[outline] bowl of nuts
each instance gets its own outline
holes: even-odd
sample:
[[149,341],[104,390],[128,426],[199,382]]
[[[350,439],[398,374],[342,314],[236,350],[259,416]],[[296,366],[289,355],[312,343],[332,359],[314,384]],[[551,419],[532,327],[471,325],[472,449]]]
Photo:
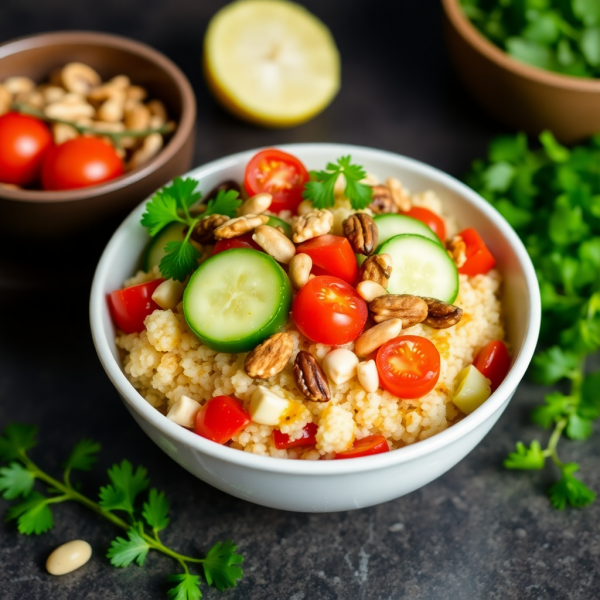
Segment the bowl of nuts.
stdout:
[[162,54],[141,43],[114,35],[92,32],[56,32],[23,38],[0,45],[0,198],[0,232],[48,239],[84,229],[111,215],[125,213],[154,190],[190,167],[194,145],[195,98],[188,80],[178,67]]

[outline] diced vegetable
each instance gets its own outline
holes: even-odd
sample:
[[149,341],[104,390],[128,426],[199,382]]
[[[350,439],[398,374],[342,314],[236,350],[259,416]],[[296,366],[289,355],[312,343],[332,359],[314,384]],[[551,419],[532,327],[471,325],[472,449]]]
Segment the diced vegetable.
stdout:
[[492,392],[496,390],[505,378],[509,370],[511,359],[506,346],[503,341],[492,341],[480,350],[475,359],[473,364],[491,383],[491,388]]
[[495,265],[495,260],[480,236],[474,229],[469,228],[459,233],[466,246],[466,263],[458,269],[459,273],[471,276],[488,273]]
[[163,279],[157,279],[150,282],[140,284],[114,291],[109,296],[109,302],[112,316],[118,328],[127,334],[142,332],[145,328],[144,321],[146,317],[156,310],[160,309],[159,305],[152,299],[152,295],[159,285],[166,280]]
[[183,309],[187,323],[196,335],[210,348],[224,352],[243,352],[251,350],[282,327],[288,318],[292,300],[292,291],[290,281],[283,270],[273,258],[262,252],[244,248],[228,250],[215,255],[201,264],[191,277],[184,294]]
[[142,260],[142,267],[144,271],[149,272],[156,266],[158,266],[166,254],[165,249],[167,243],[173,241],[180,242],[184,239],[183,231],[185,226],[180,223],[173,223],[163,229],[156,235],[152,238],[147,247]]
[[185,395],[182,395],[173,405],[167,414],[167,418],[184,427],[192,429],[195,425],[196,417],[201,407],[199,403]]
[[336,454],[334,458],[337,459],[345,459],[363,457],[388,452],[389,450],[388,444],[385,437],[381,435],[371,435],[354,442],[351,448],[345,451]]
[[289,435],[283,433],[279,430],[275,429],[273,433],[274,444],[277,449],[287,449],[306,446],[312,446],[316,444],[316,433],[318,428],[316,424],[311,422],[306,425],[303,430],[300,438],[290,441]]
[[390,294],[408,294],[435,298],[447,303],[452,304],[458,295],[459,283],[457,267],[442,245],[422,236],[405,234],[393,237],[378,247],[377,254],[387,254],[391,256],[393,268],[387,289]]
[[157,303],[159,307],[165,310],[169,309],[173,310],[182,299],[184,290],[184,287],[182,282],[173,279],[169,279],[162,282],[156,289],[152,295],[152,300]]
[[446,232],[444,220],[439,215],[428,209],[423,207],[413,206],[410,210],[404,213],[407,216],[411,217],[420,221],[433,231],[441,242],[444,242],[446,238]]
[[218,396],[213,398],[202,406],[196,417],[195,424],[195,431],[197,434],[220,444],[224,444],[248,425],[251,421],[250,415],[244,410],[240,402],[235,398],[228,396]]
[[330,275],[342,279],[351,285],[355,284],[358,273],[358,267],[356,259],[350,243],[345,237],[328,234],[316,237],[302,243],[297,246],[297,253],[304,253],[311,257],[313,264],[312,272],[316,275]]
[[456,388],[453,400],[454,404],[465,414],[470,414],[487,400],[491,394],[491,383],[474,365],[470,365],[459,373],[456,382]]

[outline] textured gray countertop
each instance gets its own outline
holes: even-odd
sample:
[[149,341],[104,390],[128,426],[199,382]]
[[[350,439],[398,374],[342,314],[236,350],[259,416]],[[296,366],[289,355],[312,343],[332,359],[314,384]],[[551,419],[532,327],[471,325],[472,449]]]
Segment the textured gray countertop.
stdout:
[[[529,423],[528,411],[543,398],[543,390],[523,382],[503,417],[478,447],[449,473],[413,494],[375,507],[337,514],[301,514],[276,511],[238,500],[204,484],[170,461],[137,427],[106,377],[96,357],[88,329],[87,298],[94,266],[117,220],[54,247],[25,248],[0,241],[0,428],[15,420],[40,426],[39,462],[54,470],[80,437],[91,437],[104,444],[98,467],[81,479],[91,495],[105,482],[105,468],[124,458],[148,467],[152,484],[166,491],[171,502],[171,523],[163,539],[186,554],[201,553],[218,540],[234,539],[245,558],[245,576],[238,588],[223,595],[203,585],[204,598],[305,600],[312,599],[557,599],[590,600],[600,597],[600,542],[598,534],[600,502],[585,510],[559,512],[551,509],[544,492],[554,476],[550,470],[529,474],[504,471],[500,462],[518,439],[529,441],[543,432]],[[473,158],[483,154],[490,136],[504,129],[481,112],[463,92],[448,62],[441,33],[441,14],[437,0],[302,2],[331,26],[343,58],[343,89],[331,107],[313,121],[291,130],[271,131],[254,128],[228,116],[210,99],[199,70],[201,39],[209,18],[224,2],[181,0],[109,0],[99,3],[63,0],[41,3],[31,0],[4,0],[0,5],[0,41],[43,30],[94,29],[124,34],[153,45],[174,59],[190,77],[198,97],[196,164],[251,147],[281,143],[319,141],[351,143],[383,148],[423,160],[460,177]],[[0,525],[0,599],[108,600],[165,597],[167,575],[173,571],[171,560],[151,553],[144,568],[114,569],[103,556],[111,541],[120,532],[79,505],[65,504],[55,507],[55,529],[39,537],[19,536],[13,523]],[[43,567],[48,554],[57,545],[74,538],[88,539],[94,549],[93,559],[82,569],[59,579],[48,575]],[[600,490],[600,441],[597,435],[585,443],[562,442],[563,457],[581,463],[582,476],[593,489]]]

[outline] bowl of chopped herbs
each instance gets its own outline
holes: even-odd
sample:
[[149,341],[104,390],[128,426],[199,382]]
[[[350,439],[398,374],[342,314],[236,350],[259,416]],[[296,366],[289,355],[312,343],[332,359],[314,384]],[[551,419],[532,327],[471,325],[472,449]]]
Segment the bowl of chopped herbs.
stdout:
[[575,142],[600,131],[600,3],[596,0],[524,0],[520,2],[506,2],[502,0],[442,0],[445,13],[445,27],[450,54],[460,76],[470,93],[492,114],[512,127],[534,134],[549,128],[561,142]]

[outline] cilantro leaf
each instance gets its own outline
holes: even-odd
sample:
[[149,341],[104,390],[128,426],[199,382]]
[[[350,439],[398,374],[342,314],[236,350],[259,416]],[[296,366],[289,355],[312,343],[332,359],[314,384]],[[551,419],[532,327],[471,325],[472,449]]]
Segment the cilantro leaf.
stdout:
[[202,255],[192,244],[185,240],[180,242],[176,241],[171,241],[166,244],[165,249],[166,254],[162,259],[159,266],[162,275],[167,279],[171,278],[180,281],[184,281],[188,275],[196,269],[198,265],[198,261]]
[[201,199],[202,195],[199,191],[195,191],[199,182],[195,179],[188,177],[184,179],[180,177],[176,177],[171,184],[163,188],[163,192],[175,199],[180,208],[188,208]]
[[483,172],[482,176],[484,184],[488,190],[504,192],[508,189],[513,179],[515,172],[515,168],[508,162],[501,161],[492,164]]
[[69,470],[76,469],[85,471],[89,471],[97,459],[96,454],[100,451],[101,447],[100,444],[89,439],[82,439],[76,444],[67,460],[62,465],[65,470]]
[[505,467],[509,469],[528,470],[538,470],[544,467],[545,461],[540,444],[537,440],[534,440],[528,449],[522,442],[517,442],[516,447],[516,452],[510,453],[503,463]]
[[551,385],[564,378],[572,378],[577,371],[580,361],[579,357],[574,353],[559,346],[552,346],[546,350],[537,354],[532,361],[531,377],[534,381],[543,385]]
[[119,464],[115,464],[107,471],[112,484],[100,488],[100,506],[108,510],[124,510],[131,514],[133,513],[135,499],[137,495],[148,487],[149,481],[146,477],[147,471],[144,467],[138,466],[134,473],[131,463],[125,459]]
[[565,395],[559,392],[554,392],[545,396],[545,404],[535,408],[532,412],[532,420],[543,428],[547,428],[553,425],[559,419],[563,417],[568,416],[573,413],[573,407],[572,398]]
[[554,162],[559,163],[567,161],[569,158],[570,154],[569,150],[558,142],[551,131],[545,130],[539,135],[539,139],[548,157]]
[[9,508],[6,515],[7,520],[11,520],[16,519],[19,532],[26,535],[36,534],[37,535],[45,532],[52,528],[54,523],[53,519],[53,515],[48,505],[49,499],[38,492],[34,491],[22,502]]
[[149,491],[148,501],[143,504],[143,510],[142,514],[148,525],[156,531],[159,531],[165,528],[168,524],[170,520],[167,515],[169,510],[169,504],[163,491],[159,492],[154,488]]
[[168,597],[174,600],[199,600],[202,595],[200,589],[200,580],[199,576],[183,573],[185,574],[177,574],[168,576],[168,582],[177,583],[176,586],[168,590]]
[[564,510],[568,504],[576,508],[584,507],[592,503],[597,495],[582,482],[572,475],[580,469],[576,463],[567,463],[561,468],[562,475],[561,479],[549,488],[548,493],[552,506],[559,510]]
[[142,567],[150,548],[148,544],[143,538],[138,530],[132,528],[127,531],[128,540],[118,537],[112,541],[106,556],[110,559],[111,564],[117,567],[126,567],[135,561],[138,566]]
[[218,214],[228,216],[233,219],[237,214],[237,211],[243,202],[238,198],[239,194],[236,190],[219,190],[216,197],[208,202],[206,211],[202,215],[207,216],[213,214]]
[[343,175],[346,183],[344,193],[355,210],[365,209],[372,202],[372,187],[359,182],[367,176],[363,166],[352,164],[350,155],[338,158],[337,163],[328,163],[324,171],[311,171],[311,181],[306,183],[302,194],[303,198],[312,201],[315,208],[324,209],[334,206],[335,200],[334,188],[339,175]]
[[0,437],[0,460],[9,461],[20,457],[21,453],[26,451],[36,446],[36,442],[37,428],[34,426],[16,423],[12,423],[7,426]]
[[237,580],[242,578],[243,572],[239,566],[243,561],[243,557],[235,553],[237,547],[230,539],[223,543],[218,542],[210,549],[203,562],[204,573],[206,580],[209,585],[214,585],[220,591],[237,586]]
[[12,500],[20,496],[26,497],[31,493],[35,480],[34,474],[18,462],[12,462],[11,464],[0,469],[0,492],[2,492],[2,497],[8,500]]
[[178,204],[176,199],[164,190],[158,190],[146,205],[146,209],[142,216],[141,223],[144,227],[148,228],[149,234],[153,237],[169,224],[175,221],[185,223],[185,220],[178,215]]
[[589,438],[592,433],[593,429],[592,421],[574,413],[569,416],[568,418],[566,430],[567,435],[570,439],[579,440],[584,440]]

